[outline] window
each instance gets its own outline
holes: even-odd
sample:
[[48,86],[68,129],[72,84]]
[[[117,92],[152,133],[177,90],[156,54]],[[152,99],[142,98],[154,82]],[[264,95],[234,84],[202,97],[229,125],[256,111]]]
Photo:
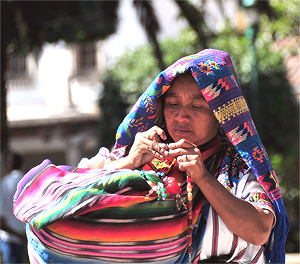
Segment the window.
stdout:
[[82,44],[77,47],[77,74],[82,75],[83,75],[87,73],[96,69],[96,50],[95,43],[86,43]]
[[27,72],[26,57],[25,55],[17,54],[12,54],[8,56],[7,75],[8,79],[15,79],[27,77]]

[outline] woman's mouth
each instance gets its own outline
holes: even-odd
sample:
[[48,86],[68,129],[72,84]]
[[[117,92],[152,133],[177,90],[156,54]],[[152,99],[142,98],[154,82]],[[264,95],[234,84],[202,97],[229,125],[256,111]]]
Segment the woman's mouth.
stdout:
[[174,132],[178,134],[183,134],[181,135],[191,133],[191,130],[181,129],[176,128],[175,127]]

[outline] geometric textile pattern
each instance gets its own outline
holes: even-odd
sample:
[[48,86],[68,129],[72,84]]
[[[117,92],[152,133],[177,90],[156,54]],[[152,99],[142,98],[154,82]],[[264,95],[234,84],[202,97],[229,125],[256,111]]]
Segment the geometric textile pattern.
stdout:
[[247,122],[246,122],[239,126],[231,130],[227,135],[230,139],[234,146],[235,145],[236,145],[247,139],[247,138],[252,136],[255,134],[255,130],[253,122],[250,120]]
[[226,91],[232,87],[236,87],[237,85],[235,78],[233,75],[232,75],[221,78],[214,83],[213,83],[206,88],[203,89],[202,92],[207,101],[211,101],[212,100],[218,96],[225,91]]
[[214,113],[220,124],[222,125],[228,122],[237,116],[249,111],[248,106],[244,97],[240,96],[235,98],[223,105],[218,107],[218,108],[213,110]]

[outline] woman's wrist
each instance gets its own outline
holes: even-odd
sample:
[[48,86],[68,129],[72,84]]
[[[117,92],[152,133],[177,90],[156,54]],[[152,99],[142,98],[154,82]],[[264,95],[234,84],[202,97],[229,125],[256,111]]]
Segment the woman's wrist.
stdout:
[[124,168],[133,170],[137,168],[138,167],[140,166],[135,164],[136,162],[136,160],[131,158],[130,156],[126,156],[125,158],[124,156],[124,166],[125,166]]
[[209,172],[207,171],[204,172],[200,175],[196,176],[198,177],[192,178],[192,180],[195,184],[199,186],[205,179],[211,176]]

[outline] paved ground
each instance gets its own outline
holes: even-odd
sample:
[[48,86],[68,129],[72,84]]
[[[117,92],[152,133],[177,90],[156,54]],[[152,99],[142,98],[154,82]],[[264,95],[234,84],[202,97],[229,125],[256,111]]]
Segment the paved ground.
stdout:
[[289,253],[291,254],[286,254],[286,264],[300,264],[300,253]]

